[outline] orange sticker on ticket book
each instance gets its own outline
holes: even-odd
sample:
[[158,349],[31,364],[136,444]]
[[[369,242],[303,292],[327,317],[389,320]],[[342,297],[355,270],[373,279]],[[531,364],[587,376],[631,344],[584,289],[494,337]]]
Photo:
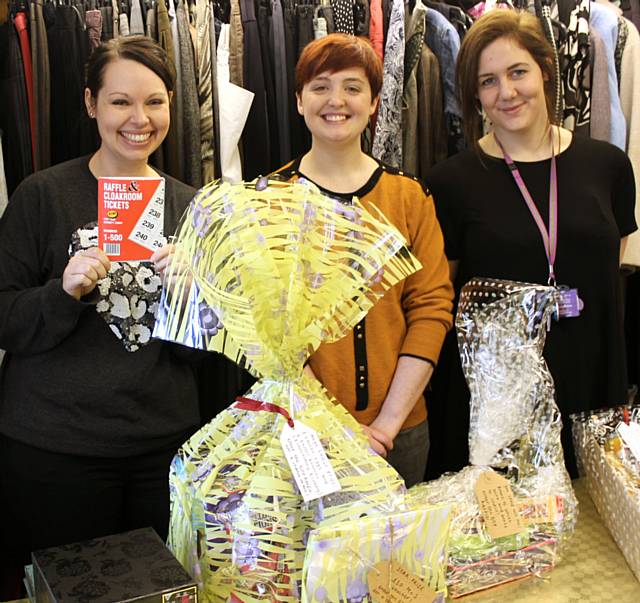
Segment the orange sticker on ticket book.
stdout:
[[148,260],[154,252],[165,244],[164,232],[164,210],[165,182],[163,178],[114,178],[98,178],[98,207],[99,245],[112,260],[123,261]]
[[484,520],[487,531],[493,539],[515,534],[523,530],[524,526],[516,506],[510,482],[492,470],[488,470],[480,475],[475,486],[475,491],[481,514]]
[[373,603],[433,603],[437,596],[436,592],[425,584],[423,580],[408,570],[401,564],[395,561],[380,561],[369,572],[367,578],[370,596]]

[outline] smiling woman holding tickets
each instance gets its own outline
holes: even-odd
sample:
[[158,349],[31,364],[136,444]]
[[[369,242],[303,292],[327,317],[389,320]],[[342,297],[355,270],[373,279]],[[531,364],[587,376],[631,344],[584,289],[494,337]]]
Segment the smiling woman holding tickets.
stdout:
[[[163,537],[168,529],[168,470],[174,451],[199,425],[198,394],[191,356],[181,354],[174,345],[157,341],[140,341],[135,352],[125,350],[120,332],[100,315],[100,307],[113,303],[113,312],[143,336],[144,330],[138,323],[139,313],[153,312],[144,295],[160,292],[160,273],[171,257],[171,248],[166,247],[151,257],[154,262],[117,269],[97,244],[98,177],[164,177],[164,232],[171,234],[195,190],[157,171],[148,164],[149,156],[159,148],[168,131],[175,69],[162,49],[148,38],[134,36],[115,39],[96,48],[88,62],[85,95],[88,116],[96,121],[101,140],[99,150],[91,156],[75,159],[30,176],[17,188],[0,223],[0,347],[7,350],[0,376],[0,481],[3,503],[9,507],[3,519],[15,533],[6,545],[14,561],[28,562],[29,551],[150,525]],[[109,288],[118,281],[125,288],[133,282],[143,293],[129,298]]]
[[429,446],[424,391],[438,358],[442,341],[451,324],[452,293],[440,229],[431,197],[416,179],[379,162],[361,150],[361,136],[377,107],[382,80],[382,64],[367,40],[342,34],[332,34],[306,46],[296,67],[296,93],[298,109],[311,133],[312,145],[309,152],[278,170],[287,179],[308,178],[326,193],[349,205],[353,197],[358,197],[364,206],[375,205],[405,237],[415,256],[421,261],[423,268],[388,291],[351,333],[335,343],[322,345],[311,357],[307,368],[361,424],[368,435],[371,447],[394,466],[409,486],[423,480]]
[[[544,353],[555,383],[558,405],[562,414],[565,457],[570,474],[576,474],[569,420],[570,413],[626,402],[626,373],[618,260],[627,235],[636,230],[634,215],[635,188],[631,165],[625,154],[611,144],[575,135],[555,123],[553,50],[543,34],[538,19],[528,13],[497,9],[485,14],[471,27],[462,44],[457,65],[457,81],[469,149],[436,166],[428,177],[443,230],[456,292],[472,277],[490,277],[562,286],[559,319],[551,325]],[[469,395],[460,367],[455,334],[451,334],[444,346],[442,359],[433,382],[435,401],[430,421],[435,450],[430,460],[430,476],[466,465],[468,450]],[[490,132],[478,140],[484,116],[490,123]]]

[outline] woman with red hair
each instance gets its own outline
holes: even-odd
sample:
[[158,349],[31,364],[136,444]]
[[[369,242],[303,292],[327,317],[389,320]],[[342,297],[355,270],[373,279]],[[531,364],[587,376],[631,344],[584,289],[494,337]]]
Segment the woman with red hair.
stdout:
[[306,45],[296,67],[296,95],[298,108],[312,136],[311,150],[278,170],[282,176],[292,180],[302,177],[313,182],[324,192],[349,204],[355,196],[366,206],[375,205],[402,232],[423,268],[388,291],[356,328],[344,338],[334,343],[322,345],[310,358],[308,367],[327,389],[362,425],[374,450],[387,458],[410,486],[423,480],[429,446],[426,409],[423,393],[437,361],[444,337],[452,322],[452,291],[442,237],[431,196],[418,180],[380,162],[362,151],[361,136],[377,107],[382,81],[382,64],[367,40],[343,34],[332,34]]

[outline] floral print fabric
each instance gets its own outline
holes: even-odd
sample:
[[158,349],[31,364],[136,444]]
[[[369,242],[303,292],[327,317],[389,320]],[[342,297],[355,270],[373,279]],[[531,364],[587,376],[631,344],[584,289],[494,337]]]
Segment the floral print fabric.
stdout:
[[404,85],[404,65],[405,43],[404,10],[403,0],[393,0],[384,58],[383,83],[373,145],[373,157],[393,167],[402,168],[402,101]]
[[[162,289],[162,282],[153,265],[147,262],[112,262],[110,270],[106,277],[99,281],[95,289],[88,297],[89,301],[95,302],[96,311],[105,321],[113,333],[121,342],[127,351],[134,352],[150,342]],[[98,246],[98,226],[96,222],[92,222],[74,232],[68,254],[72,256],[82,250]]]

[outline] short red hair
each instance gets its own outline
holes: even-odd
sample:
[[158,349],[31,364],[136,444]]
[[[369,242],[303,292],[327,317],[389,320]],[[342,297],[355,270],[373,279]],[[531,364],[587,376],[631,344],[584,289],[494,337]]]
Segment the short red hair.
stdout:
[[320,74],[326,72],[333,73],[350,68],[359,67],[364,70],[371,89],[372,98],[376,98],[379,94],[382,86],[383,70],[382,62],[376,54],[369,40],[364,38],[341,33],[334,33],[311,42],[305,46],[296,66],[295,79],[295,93],[300,95],[305,84],[312,80]]

